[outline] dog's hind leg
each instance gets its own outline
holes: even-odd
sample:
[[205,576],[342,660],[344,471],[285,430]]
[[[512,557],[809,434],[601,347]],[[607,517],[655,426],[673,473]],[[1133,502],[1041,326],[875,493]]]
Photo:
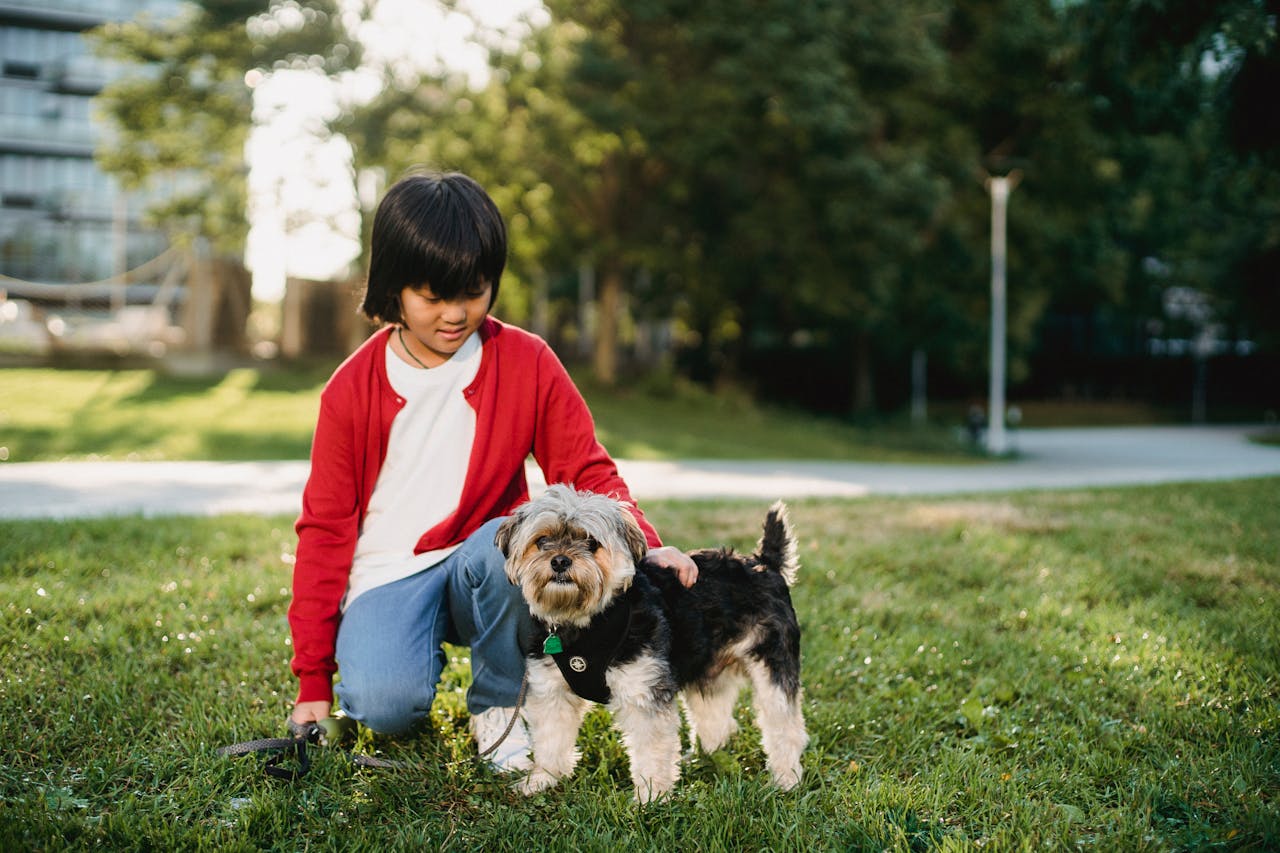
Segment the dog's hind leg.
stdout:
[[532,743],[534,765],[527,775],[516,784],[516,790],[528,795],[551,787],[573,772],[579,757],[576,747],[576,739],[589,703],[570,692],[554,663],[548,658],[529,662],[529,690],[525,714]]
[[741,675],[735,670],[726,670],[716,677],[704,683],[687,687],[681,694],[689,727],[697,743],[703,751],[710,753],[722,748],[739,728],[732,714],[742,685]]
[[753,687],[753,702],[757,724],[761,730],[762,744],[774,783],[784,790],[792,788],[800,781],[802,774],[800,756],[808,742],[802,711],[802,694],[798,688],[788,691],[777,683],[767,665],[757,659],[747,661],[747,668]]

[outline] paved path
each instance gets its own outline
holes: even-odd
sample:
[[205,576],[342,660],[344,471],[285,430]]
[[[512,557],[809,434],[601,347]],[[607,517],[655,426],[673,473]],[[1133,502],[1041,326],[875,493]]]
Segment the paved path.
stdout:
[[[739,497],[768,500],[812,496],[919,495],[1231,479],[1280,475],[1280,448],[1249,443],[1244,427],[1110,428],[1021,430],[1015,437],[1018,458],[989,464],[953,465],[780,461],[690,461],[668,462],[619,461],[620,470],[638,499]],[[223,463],[195,462],[136,462],[0,463],[0,517],[18,518],[95,516],[133,513],[206,515],[229,512],[297,514],[308,467],[306,461]],[[530,469],[531,489],[542,486],[539,471]]]

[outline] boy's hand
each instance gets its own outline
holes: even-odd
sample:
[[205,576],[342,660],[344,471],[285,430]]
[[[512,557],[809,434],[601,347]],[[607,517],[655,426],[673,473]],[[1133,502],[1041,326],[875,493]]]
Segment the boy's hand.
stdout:
[[690,587],[696,582],[698,575],[698,568],[692,558],[682,551],[672,546],[663,546],[658,548],[650,550],[645,557],[645,561],[654,565],[674,571],[680,583],[686,587]]
[[326,719],[331,715],[331,702],[325,701],[311,701],[297,703],[290,717],[291,722],[301,725]]

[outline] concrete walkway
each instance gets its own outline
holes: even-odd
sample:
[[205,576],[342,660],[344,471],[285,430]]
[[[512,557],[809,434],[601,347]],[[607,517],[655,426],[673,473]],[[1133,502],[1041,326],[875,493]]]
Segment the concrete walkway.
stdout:
[[[619,468],[637,498],[745,498],[767,500],[816,496],[923,495],[1213,480],[1280,475],[1280,449],[1248,442],[1249,429],[1238,427],[1129,427],[1111,428],[1021,430],[1015,436],[1016,459],[968,465],[939,465],[800,461],[702,461],[654,462],[619,460]],[[0,463],[0,518],[78,517],[141,513],[146,515],[244,513],[297,514],[309,465],[304,461],[224,463],[198,462],[100,462]],[[535,491],[543,486],[538,469],[530,468],[530,485]]]

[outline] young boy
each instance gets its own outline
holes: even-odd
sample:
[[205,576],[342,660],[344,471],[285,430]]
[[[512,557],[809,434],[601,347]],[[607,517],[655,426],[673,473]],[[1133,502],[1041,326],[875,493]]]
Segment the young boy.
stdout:
[[[363,313],[384,325],[337,369],[323,390],[300,518],[290,617],[294,653],[291,668],[301,683],[291,720],[301,724],[329,717],[335,692],[345,714],[380,733],[404,733],[427,717],[444,663],[443,641],[470,646],[474,682],[466,697],[474,736],[481,752],[500,738],[513,714],[525,666],[516,639],[529,617],[518,588],[508,583],[494,538],[497,523],[529,497],[523,465],[531,452],[548,481],[615,496],[629,503],[652,548],[648,560],[675,570],[687,586],[698,574],[690,557],[662,542],[634,503],[611,458],[595,438],[593,422],[584,401],[556,356],[542,339],[490,317],[506,258],[506,230],[495,204],[474,180],[457,173],[411,176],[390,188],[375,214]],[[519,724],[489,759],[502,771],[528,768],[528,735]]]

